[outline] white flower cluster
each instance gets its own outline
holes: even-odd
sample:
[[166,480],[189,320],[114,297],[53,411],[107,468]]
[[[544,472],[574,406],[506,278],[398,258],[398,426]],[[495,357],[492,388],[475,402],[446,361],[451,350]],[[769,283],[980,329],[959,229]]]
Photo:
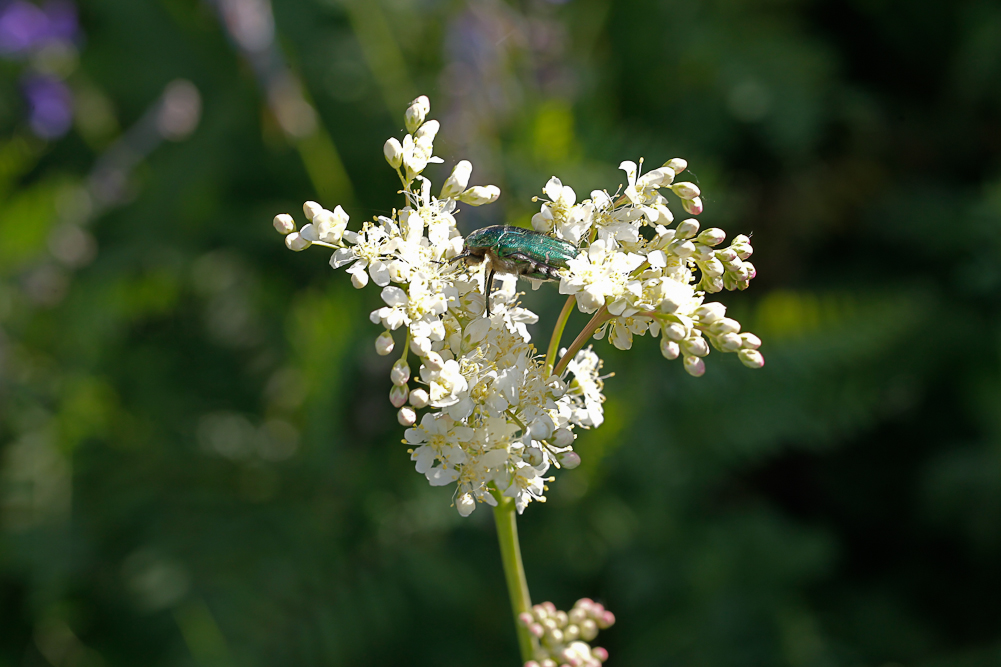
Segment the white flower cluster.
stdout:
[[[478,501],[496,505],[495,493],[513,497],[520,512],[532,500],[543,501],[549,467],[575,467],[581,461],[572,448],[575,426],[594,427],[602,422],[599,366],[593,351],[580,351],[571,390],[564,381],[547,373],[525,325],[537,322],[537,315],[519,306],[512,280],[494,294],[490,317],[486,317],[481,272],[447,261],[461,252],[463,243],[453,216],[459,202],[477,206],[495,201],[501,191],[494,185],[467,187],[472,169],[468,160],[457,164],[436,198],[431,192],[431,182],[420,174],[429,162],[441,161],[433,156],[433,141],[438,129],[437,121],[425,120],[429,107],[427,97],[418,98],[406,112],[408,133],[402,142],[390,138],[383,149],[387,160],[400,175],[408,205],[391,216],[364,223],[360,231],[347,231],[348,216],[339,206],[331,212],[310,201],[303,206],[310,223],[296,231],[294,220],[287,213],[275,217],[275,225],[293,251],[316,245],[333,248],[332,267],[345,267],[358,289],[372,282],[381,287],[384,306],[372,312],[371,319],[386,329],[375,341],[378,354],[392,354],[401,336],[393,332],[404,329],[402,354],[392,367],[390,400],[398,411],[416,467],[435,486],[457,483],[455,505],[462,516],[472,513]],[[409,360],[411,353],[420,360],[414,377]],[[417,411],[426,410],[417,425]]]
[[602,605],[586,597],[577,601],[569,613],[557,609],[553,603],[549,601],[532,606],[532,612],[525,612],[519,615],[519,620],[538,641],[534,646],[536,658],[525,663],[524,667],[556,667],[560,666],[581,667],[597,667],[608,659],[608,651],[600,647],[592,647],[588,644],[595,639],[599,631],[612,626],[615,621],[615,616]]
[[[486,315],[483,271],[450,260],[464,251],[454,216],[459,203],[477,206],[495,201],[501,192],[494,185],[468,187],[472,166],[467,160],[457,164],[436,197],[422,173],[429,163],[442,162],[433,153],[439,122],[427,119],[429,101],[422,95],[406,111],[407,134],[402,142],[392,137],[384,146],[385,159],[398,172],[407,202],[403,209],[364,223],[359,231],[347,230],[349,218],[339,205],[332,212],[311,201],[302,207],[309,223],[298,229],[290,214],[277,215],[273,224],[295,252],[316,245],[333,249],[330,265],[345,268],[356,288],[377,284],[385,305],[371,313],[371,320],[386,329],[376,340],[377,353],[389,356],[403,338],[399,359],[391,366],[391,397],[417,469],[435,486],[456,483],[455,504],[460,514],[467,517],[481,501],[495,506],[502,495],[514,498],[519,513],[533,500],[544,501],[550,467],[576,467],[581,461],[573,449],[575,427],[594,428],[603,422],[601,361],[591,348],[580,350],[557,366],[562,372],[555,376],[533,344],[527,327],[539,318],[520,304],[511,279],[491,296],[490,316]],[[570,241],[583,250],[561,272],[560,292],[574,295],[579,309],[602,317],[595,338],[606,335],[620,349],[630,348],[633,334],[661,335],[663,356],[673,359],[683,354],[687,371],[701,376],[709,342],[720,350],[738,352],[746,366],[761,367],[760,341],[727,316],[721,303],[703,303],[703,293],[745,287],[754,274],[747,237],[738,237],[729,248],[715,250],[725,236],[714,228],[698,234],[698,222],[689,219],[668,230],[673,218],[659,189],[671,188],[691,214],[703,210],[696,185],[671,182],[687,165],[677,159],[639,177],[634,163],[623,162],[630,183],[620,197],[598,191],[579,204],[573,191],[554,177],[544,189],[549,199],[532,221],[536,229]],[[411,354],[418,359],[417,373],[412,373]]]
[[691,217],[668,229],[675,220],[661,189],[669,190],[679,197],[685,210],[695,216],[703,211],[699,188],[694,183],[673,181],[688,165],[678,157],[641,176],[637,164],[628,160],[620,163],[629,185],[615,198],[600,190],[593,191],[590,198],[578,203],[574,190],[554,176],[543,189],[548,199],[531,221],[535,229],[577,244],[590,239],[585,251],[570,263],[560,282],[560,293],[574,295],[581,312],[594,313],[604,307],[603,318],[607,320],[593,335],[599,339],[606,335],[618,349],[630,349],[634,335],[661,335],[661,351],[668,360],[683,356],[685,369],[696,377],[706,372],[703,359],[709,352],[709,344],[723,352],[736,352],[746,367],[759,368],[765,364],[758,337],[741,331],[740,323],[725,316],[725,306],[717,302],[704,303],[705,294],[746,288],[756,271],[748,260],[753,251],[748,236],[738,235],[729,247],[719,248],[726,234],[714,227],[700,232],[699,222]]

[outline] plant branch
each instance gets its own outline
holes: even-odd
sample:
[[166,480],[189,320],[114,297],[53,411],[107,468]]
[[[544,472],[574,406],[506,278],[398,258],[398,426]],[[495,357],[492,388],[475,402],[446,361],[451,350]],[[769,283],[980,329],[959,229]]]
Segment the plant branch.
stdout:
[[569,362],[573,357],[594,334],[600,326],[612,318],[608,312],[606,307],[604,306],[597,310],[592,318],[576,338],[562,357],[554,369],[553,374],[561,377]]
[[560,341],[570,315],[573,310],[576,297],[573,295],[569,295],[555,325],[547,351],[545,362],[545,368],[547,372],[551,374],[553,367],[555,363]]
[[506,582],[512,607],[522,664],[533,659],[533,637],[519,619],[520,614],[531,611],[531,601],[521,555],[516,522],[516,509],[514,499],[503,496],[499,492],[493,494],[499,503],[494,509],[494,513]]

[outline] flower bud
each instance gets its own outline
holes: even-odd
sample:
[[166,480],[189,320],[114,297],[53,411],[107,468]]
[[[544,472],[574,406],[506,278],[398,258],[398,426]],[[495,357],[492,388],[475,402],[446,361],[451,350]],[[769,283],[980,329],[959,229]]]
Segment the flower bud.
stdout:
[[293,218],[288,214],[280,214],[275,217],[273,223],[276,230],[280,233],[284,235],[290,234],[296,230],[296,226]]
[[669,168],[674,171],[676,175],[679,174],[687,169],[687,161],[681,158],[673,158],[667,162],[662,166]]
[[684,359],[684,368],[689,374],[695,377],[701,377],[705,372],[705,367],[704,362],[701,358],[694,356],[686,356]]
[[458,200],[473,206],[478,206],[490,203],[496,201],[500,194],[500,190],[497,186],[491,185],[485,186],[475,186],[466,190],[458,196]]
[[424,363],[425,367],[432,371],[439,371],[443,369],[445,362],[439,353],[431,351],[424,356]]
[[432,343],[429,338],[421,336],[414,336],[411,340],[410,348],[413,353],[419,357],[424,357],[432,351]]
[[429,394],[424,388],[417,388],[410,392],[409,399],[410,403],[414,408],[419,409],[426,407],[429,402]]
[[581,462],[580,456],[575,451],[566,451],[568,452],[563,452],[557,455],[557,460],[563,468],[569,469],[573,469],[579,466]]
[[403,148],[400,142],[395,137],[391,137],[384,143],[384,155],[389,165],[395,169],[399,168],[401,166],[403,157]]
[[710,324],[708,330],[714,335],[720,335],[730,333],[740,333],[740,323],[736,320],[728,317],[724,317]]
[[722,304],[718,302],[710,302],[697,308],[694,313],[695,317],[699,319],[701,323],[708,324],[716,321],[724,316],[727,308]]
[[541,465],[544,459],[542,450],[534,446],[532,447],[527,447],[523,450],[521,458],[526,463],[534,467]]
[[682,204],[685,211],[692,215],[699,215],[704,211],[703,203],[700,197],[696,197],[693,199],[683,199]]
[[467,160],[461,160],[454,168],[451,174],[443,185],[441,190],[440,199],[452,198],[460,194],[466,189],[472,170],[472,164]]
[[557,663],[555,660],[547,658],[540,663],[540,667],[558,667]]
[[566,642],[572,642],[578,640],[580,636],[580,630],[578,625],[574,624],[569,624],[564,631],[564,637]]
[[476,502],[471,493],[467,492],[461,495],[460,495],[456,502],[456,508],[459,514],[463,517],[469,516],[476,508]]
[[407,385],[395,385],[391,388],[389,397],[392,405],[397,408],[402,407],[407,401],[409,393],[409,389]]
[[690,241],[684,241],[680,239],[677,239],[668,245],[668,251],[676,255],[676,256],[684,258],[689,257],[695,253],[695,245]]
[[669,360],[675,360],[680,354],[680,348],[677,342],[670,340],[667,338],[662,336],[660,346],[662,355]]
[[676,238],[681,239],[688,239],[694,237],[698,232],[700,224],[697,220],[690,218],[679,223],[676,229]]
[[726,266],[732,266],[735,262],[739,260],[738,254],[730,247],[728,247],[715,251],[715,256]]
[[549,637],[551,643],[556,644],[562,643],[564,638],[563,632],[560,628],[556,628],[551,630],[547,633]]
[[725,271],[723,264],[716,258],[714,257],[704,262],[705,263],[701,267],[705,275],[711,278],[717,278],[723,275]]
[[738,357],[743,364],[749,368],[755,369],[763,367],[765,363],[763,356],[757,349],[743,349],[738,352]]
[[435,120],[430,120],[423,124],[414,135],[415,144],[425,147],[431,146],[440,128],[440,123]]
[[742,341],[742,348],[749,349],[755,350],[759,348],[761,344],[760,338],[753,334],[748,332],[740,334]]
[[285,236],[285,245],[291,250],[297,252],[301,251],[307,248],[311,245],[310,241],[304,238],[298,232],[292,232]]
[[558,447],[565,447],[571,445],[574,440],[574,435],[568,428],[559,428],[554,433],[551,440],[552,444]]
[[541,638],[545,634],[545,630],[540,623],[534,623],[527,628],[531,634],[537,638]]
[[523,665],[523,667],[541,667],[540,663],[534,660],[530,660]]
[[709,355],[709,348],[707,342],[702,338],[693,336],[682,341],[681,345],[687,355],[690,356],[703,357]]
[[680,182],[672,185],[671,190],[683,200],[691,200],[700,196],[700,189],[694,183],[688,182]]
[[397,413],[398,421],[401,425],[406,427],[413,426],[416,421],[416,413],[411,407],[401,407]]
[[705,230],[698,236],[698,241],[708,246],[715,246],[724,241],[726,237],[725,233],[722,229],[716,228],[710,228]]
[[311,222],[312,222],[316,214],[324,209],[321,205],[314,201],[306,201],[303,205],[303,211],[306,218]]
[[593,647],[591,650],[592,656],[600,662],[604,662],[608,660],[609,655],[607,650],[602,647]]
[[411,376],[410,368],[406,361],[402,359],[398,359],[394,364],[391,370],[390,376],[394,385],[406,385]]
[[428,98],[422,95],[414,100],[405,112],[405,123],[408,132],[412,134],[423,124],[426,117],[430,110],[430,104]]
[[568,615],[568,619],[570,623],[574,624],[579,625],[587,618],[587,614],[585,610],[578,606],[575,606]]
[[742,348],[741,347],[743,342],[738,334],[734,333],[726,333],[716,338],[716,343],[721,350],[725,352],[735,352]]
[[375,343],[376,353],[381,356],[385,356],[391,353],[395,347],[395,343],[391,333],[389,331],[385,331],[377,337]]
[[586,642],[592,641],[598,635],[598,628],[596,622],[589,617],[580,623],[580,638]]
[[552,436],[555,426],[551,418],[544,416],[532,423],[529,430],[533,439],[542,441],[547,440]]

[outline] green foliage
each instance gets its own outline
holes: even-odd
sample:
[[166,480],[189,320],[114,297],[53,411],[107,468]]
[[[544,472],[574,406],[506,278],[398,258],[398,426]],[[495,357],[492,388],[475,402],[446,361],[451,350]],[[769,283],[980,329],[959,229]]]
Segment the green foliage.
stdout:
[[[424,92],[442,126],[440,183],[457,160],[469,157],[504,193],[496,206],[463,211],[467,228],[524,221],[538,208],[530,200],[554,173],[581,195],[623,178],[614,168],[622,159],[686,157],[706,198],[705,224],[754,235],[755,289],[728,297],[736,317],[763,338],[767,367],[754,373],[725,358],[696,380],[660,357],[655,342],[643,338],[626,354],[598,341],[608,369],[606,424],[578,440],[581,468],[559,473],[546,506],[530,506],[520,524],[532,596],[565,607],[584,594],[603,601],[619,620],[601,639],[619,665],[850,667],[860,665],[977,666],[999,664],[1001,525],[1001,170],[997,159],[1001,100],[1001,8],[990,2],[710,2],[578,0],[565,3],[276,1],[277,38],[320,122],[310,134],[289,135],[208,2],[95,0],[80,5],[85,41],[68,80],[77,99],[75,128],[58,142],[32,138],[15,100],[20,64],[5,60],[0,76],[0,409],[0,665],[513,665],[517,652],[489,511],[462,520],[414,471],[388,398],[387,359],[375,355],[367,312],[379,306],[329,269],[321,252],[293,258],[270,227],[272,216],[310,199],[346,206],[354,224],[400,205],[380,150],[410,98]],[[93,180],[170,81],[187,78],[201,91],[201,123],[190,136],[139,153],[116,197],[96,198]],[[561,304],[555,288],[525,296],[549,326]]]

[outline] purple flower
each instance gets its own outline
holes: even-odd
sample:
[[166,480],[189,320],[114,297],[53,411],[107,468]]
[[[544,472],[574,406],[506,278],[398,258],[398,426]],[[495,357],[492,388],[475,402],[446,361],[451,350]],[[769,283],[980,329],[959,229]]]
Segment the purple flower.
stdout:
[[41,75],[33,75],[25,78],[22,83],[23,92],[29,107],[29,124],[36,135],[42,138],[49,139],[60,137],[69,130],[73,119],[72,95],[68,87],[61,81],[52,77]]
[[0,55],[24,55],[37,50],[53,42],[73,42],[78,33],[78,26],[76,9],[74,5],[66,0],[55,0],[41,7],[23,0],[14,0],[0,6]]

